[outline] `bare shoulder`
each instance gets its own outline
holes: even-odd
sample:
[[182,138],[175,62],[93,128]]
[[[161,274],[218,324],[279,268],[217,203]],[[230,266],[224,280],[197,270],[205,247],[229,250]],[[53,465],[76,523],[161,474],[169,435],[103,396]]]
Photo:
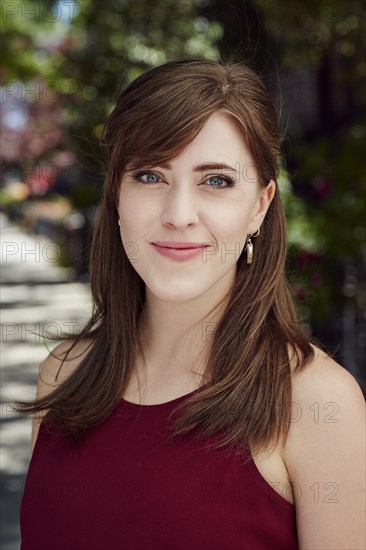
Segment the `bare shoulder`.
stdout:
[[344,549],[348,548],[361,549],[364,543],[363,537],[364,521],[363,510],[365,495],[365,477],[364,473],[365,451],[365,400],[361,389],[356,379],[343,367],[318,348],[314,346],[315,356],[304,369],[293,374],[292,385],[292,405],[291,424],[284,450],[284,459],[294,491],[300,548],[305,549],[315,548]]
[[289,457],[298,447],[301,437],[316,441],[318,437],[330,436],[349,423],[354,427],[358,427],[365,414],[365,400],[360,386],[352,374],[317,347],[313,346],[315,354],[313,358],[304,369],[293,373],[292,380],[292,423],[286,445]]
[[351,373],[316,346],[312,346],[315,354],[313,359],[309,362],[305,368],[292,374],[292,396],[293,402],[299,400],[299,403],[304,402],[313,401],[317,398],[323,401],[324,405],[329,402],[350,400],[359,405],[364,402],[362,391],[358,383]]
[[[74,345],[74,340],[65,341],[57,345],[49,354],[40,366],[38,377],[36,393],[36,399],[44,398],[70,377],[81,362],[90,349],[93,343],[92,339],[84,339]],[[47,411],[47,409],[33,415],[32,423],[31,446],[30,454],[32,455],[38,434],[40,424]]]

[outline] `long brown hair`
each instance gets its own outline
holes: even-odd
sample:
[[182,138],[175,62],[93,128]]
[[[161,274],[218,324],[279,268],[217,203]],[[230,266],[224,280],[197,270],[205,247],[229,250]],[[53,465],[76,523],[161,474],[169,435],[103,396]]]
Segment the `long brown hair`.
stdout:
[[[119,403],[138,353],[143,354],[138,331],[138,320],[144,304],[145,292],[144,283],[133,267],[121,243],[117,207],[121,180],[127,166],[156,164],[173,159],[189,145],[211,115],[218,111],[224,112],[239,127],[254,160],[260,185],[264,186],[272,179],[277,183],[282,139],[277,114],[269,93],[259,76],[244,64],[185,58],[163,64],[144,73],[127,86],[117,98],[116,105],[106,124],[102,141],[107,163],[104,192],[94,232],[89,265],[90,283],[94,307],[91,318],[79,335],[75,338],[69,351],[83,339],[91,340],[90,350],[69,378],[45,397],[31,402],[17,401],[17,411],[28,414],[48,410],[43,421],[76,438],[86,434],[87,429],[103,421]],[[215,434],[223,434],[222,440],[215,443],[216,447],[249,445],[255,452],[264,449],[272,442],[285,441],[291,423],[291,372],[303,368],[314,355],[310,341],[299,325],[285,275],[286,241],[286,225],[278,187],[255,242],[255,261],[248,266],[243,253],[238,259],[236,278],[226,305],[211,337],[206,369],[206,384],[182,403],[171,434],[174,438],[195,430],[197,437],[209,438]]]

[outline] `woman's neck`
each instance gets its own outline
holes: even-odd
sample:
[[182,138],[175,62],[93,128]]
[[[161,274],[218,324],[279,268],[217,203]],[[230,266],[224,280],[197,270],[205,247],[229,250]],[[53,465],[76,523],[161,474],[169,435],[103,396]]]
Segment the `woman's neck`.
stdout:
[[228,292],[230,288],[226,280],[226,287],[223,283],[220,289],[216,288],[207,293],[192,300],[181,302],[175,302],[162,300],[152,294],[146,289],[145,305],[140,318],[139,329],[146,365],[150,375],[156,377],[178,374],[187,369],[203,373],[214,331],[228,301]]

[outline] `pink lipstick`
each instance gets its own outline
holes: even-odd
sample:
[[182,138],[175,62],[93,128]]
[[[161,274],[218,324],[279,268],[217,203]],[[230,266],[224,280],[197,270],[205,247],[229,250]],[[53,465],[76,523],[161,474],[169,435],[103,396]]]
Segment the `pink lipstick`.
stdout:
[[172,259],[176,261],[181,262],[202,256],[202,252],[204,248],[207,248],[208,244],[188,242],[159,241],[158,241],[151,243],[155,250],[160,254],[164,256]]

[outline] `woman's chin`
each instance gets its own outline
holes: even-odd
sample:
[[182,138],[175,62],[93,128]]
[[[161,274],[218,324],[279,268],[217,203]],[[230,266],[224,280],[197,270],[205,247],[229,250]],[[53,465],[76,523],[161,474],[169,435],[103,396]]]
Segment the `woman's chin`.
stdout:
[[188,288],[183,285],[179,287],[177,286],[173,287],[169,287],[169,285],[164,285],[164,288],[152,286],[148,287],[151,294],[152,294],[157,298],[166,302],[184,302],[188,301],[193,300],[199,297],[202,293],[197,290],[197,288]]

